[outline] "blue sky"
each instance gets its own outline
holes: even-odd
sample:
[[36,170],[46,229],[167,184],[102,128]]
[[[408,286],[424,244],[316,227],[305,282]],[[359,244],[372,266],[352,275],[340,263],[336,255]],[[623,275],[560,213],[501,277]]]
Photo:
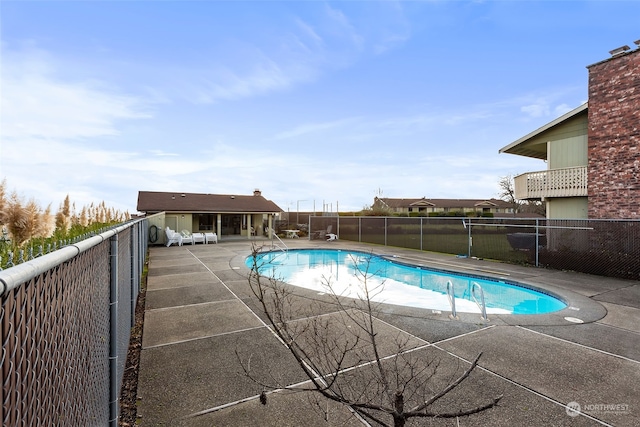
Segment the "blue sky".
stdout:
[[342,1],[190,1],[3,1],[0,5],[1,43],[0,178],[6,178],[9,190],[56,210],[67,194],[79,206],[105,201],[108,206],[135,213],[138,190],[247,194],[258,188],[284,210],[357,210],[372,203],[374,196],[405,198],[497,198],[499,177],[547,168],[543,162],[497,152],[502,147],[587,101],[587,66],[608,58],[610,50],[640,39],[640,2],[628,1],[470,1]]

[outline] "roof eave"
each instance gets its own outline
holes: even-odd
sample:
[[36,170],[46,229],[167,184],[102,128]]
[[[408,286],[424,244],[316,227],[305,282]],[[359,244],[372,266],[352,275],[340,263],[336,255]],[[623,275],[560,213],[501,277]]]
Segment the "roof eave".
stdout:
[[498,153],[505,153],[519,155],[546,160],[547,156],[546,149],[544,153],[518,146],[525,143],[533,138],[554,127],[572,118],[588,109],[588,102],[586,102],[581,105],[539,128],[506,146],[500,149]]

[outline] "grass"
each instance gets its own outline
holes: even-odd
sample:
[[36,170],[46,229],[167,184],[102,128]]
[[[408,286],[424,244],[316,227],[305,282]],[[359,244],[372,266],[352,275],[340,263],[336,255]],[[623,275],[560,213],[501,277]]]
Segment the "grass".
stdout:
[[[436,233],[423,235],[422,246],[419,233],[389,233],[386,237],[386,245],[428,251],[460,255],[468,255],[469,247],[468,234],[456,233],[446,233],[446,229],[442,228]],[[481,258],[492,259],[516,263],[529,263],[531,255],[526,251],[516,251],[510,245],[505,234],[492,233],[490,234],[476,234],[472,236],[471,256]],[[340,238],[344,240],[358,241],[360,236],[362,242],[385,245],[385,233],[375,233],[358,235],[353,233],[345,233],[341,228]]]

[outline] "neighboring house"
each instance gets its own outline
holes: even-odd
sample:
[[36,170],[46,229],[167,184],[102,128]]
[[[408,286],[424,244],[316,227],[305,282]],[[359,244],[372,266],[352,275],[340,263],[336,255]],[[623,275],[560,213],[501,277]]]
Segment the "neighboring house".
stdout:
[[554,219],[566,218],[577,219],[589,218],[630,219],[640,218],[640,47],[630,51],[628,45],[610,52],[613,57],[587,67],[589,72],[588,85],[589,99],[586,103],[499,150],[500,153],[509,153],[543,160],[547,162],[547,170],[525,173],[514,178],[516,199],[541,200],[546,203],[547,218]]
[[253,229],[254,235],[262,235],[273,229],[275,216],[279,215],[282,211],[275,203],[264,198],[259,190],[255,190],[253,195],[206,194],[196,193],[166,192],[156,192],[140,191],[138,197],[137,210],[147,215],[163,213],[158,219],[154,219],[154,225],[163,230],[167,227],[177,231],[186,230],[190,232],[215,232],[221,239],[232,236],[241,236],[251,238]]
[[417,199],[395,198],[381,198],[375,197],[372,209],[377,210],[388,211],[393,213],[404,214],[421,213],[425,215],[434,214],[442,214],[462,212],[466,215],[473,214],[479,215],[486,214],[493,214],[493,216],[502,216],[513,215],[514,209],[513,205],[505,201],[497,199],[429,199],[423,198]]

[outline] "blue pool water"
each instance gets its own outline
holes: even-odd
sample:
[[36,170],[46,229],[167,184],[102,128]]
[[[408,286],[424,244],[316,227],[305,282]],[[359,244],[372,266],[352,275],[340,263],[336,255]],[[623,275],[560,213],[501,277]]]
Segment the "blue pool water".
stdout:
[[[316,290],[321,293],[331,292],[348,297],[357,298],[363,295],[363,275],[367,276],[366,283],[372,300],[385,303],[447,311],[451,309],[447,294],[447,282],[451,281],[454,289],[457,312],[480,312],[478,305],[473,301],[471,290],[474,283],[478,283],[482,287],[488,314],[540,314],[553,312],[565,308],[566,304],[554,297],[541,292],[511,283],[478,276],[471,276],[403,264],[369,253],[355,251],[337,250],[300,249],[286,251],[260,253],[256,259],[260,275],[274,278],[296,286]],[[252,258],[248,257],[246,263],[248,267],[252,267]]]

